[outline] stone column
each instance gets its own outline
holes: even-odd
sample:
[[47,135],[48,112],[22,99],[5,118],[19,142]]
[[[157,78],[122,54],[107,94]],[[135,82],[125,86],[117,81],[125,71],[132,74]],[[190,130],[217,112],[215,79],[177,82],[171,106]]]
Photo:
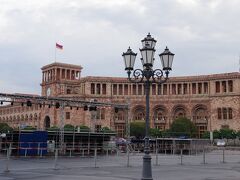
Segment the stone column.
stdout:
[[131,85],[127,84],[128,88],[128,95],[131,95]]
[[189,94],[192,95],[192,83],[189,83]]
[[53,70],[51,68],[50,73],[50,81],[52,81],[53,77]]
[[196,94],[199,94],[198,87],[198,81],[196,84]]
[[161,95],[163,95],[163,88],[164,84],[161,84]]
[[181,89],[181,94],[184,94],[184,83],[182,83],[181,86],[182,86]]
[[44,72],[42,72],[42,84],[44,81]]
[[226,93],[229,93],[229,85],[227,80],[226,83]]
[[117,84],[117,95],[119,95],[119,85],[121,84]]

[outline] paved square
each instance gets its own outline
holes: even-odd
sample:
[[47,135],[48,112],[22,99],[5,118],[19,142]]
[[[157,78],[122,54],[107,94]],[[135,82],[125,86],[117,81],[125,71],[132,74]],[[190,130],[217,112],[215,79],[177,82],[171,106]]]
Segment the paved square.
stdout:
[[[59,157],[56,165],[53,157],[36,158],[26,157],[17,158],[13,157],[10,159],[9,166],[10,173],[5,173],[6,165],[5,155],[0,157],[0,168],[1,172],[0,177],[1,180],[26,180],[30,179],[39,180],[125,180],[137,180],[141,179],[142,165],[142,154],[131,154],[129,163],[130,167],[127,167],[127,157],[124,153],[118,156],[114,155],[108,156],[98,156],[96,164],[97,166],[95,169],[95,162],[93,157]],[[206,154],[206,164],[203,164],[203,158],[202,154],[189,156],[185,155],[182,160],[183,164],[181,166],[181,157],[178,155],[158,155],[158,165],[156,165],[156,159],[155,155],[152,155],[152,159],[153,179],[156,180],[240,180],[240,157],[239,153],[224,152],[226,156],[225,159],[226,163],[222,163],[222,156],[221,151],[217,152]],[[57,166],[57,170],[53,168]]]

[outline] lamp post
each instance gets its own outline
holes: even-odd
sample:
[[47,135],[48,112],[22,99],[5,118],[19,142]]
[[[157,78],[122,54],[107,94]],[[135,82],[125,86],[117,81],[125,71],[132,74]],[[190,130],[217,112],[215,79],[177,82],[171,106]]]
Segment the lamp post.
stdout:
[[124,61],[125,65],[125,69],[127,72],[129,81],[135,83],[144,83],[146,96],[146,118],[145,123],[146,123],[145,127],[144,150],[143,163],[142,176],[142,180],[153,180],[152,175],[151,160],[149,142],[149,125],[150,127],[149,118],[149,97],[150,85],[153,83],[161,84],[167,81],[170,69],[172,71],[172,65],[174,54],[170,52],[167,46],[163,53],[159,54],[163,69],[153,69],[153,65],[155,60],[154,56],[155,52],[155,45],[157,41],[151,37],[150,33],[141,41],[143,46],[140,50],[142,56],[141,61],[144,69],[134,69],[134,65],[137,54],[132,51],[130,46],[126,52],[122,54]]

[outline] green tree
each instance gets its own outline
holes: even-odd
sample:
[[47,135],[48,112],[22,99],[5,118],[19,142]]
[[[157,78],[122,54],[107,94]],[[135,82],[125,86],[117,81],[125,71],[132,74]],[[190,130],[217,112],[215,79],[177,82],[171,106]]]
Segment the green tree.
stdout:
[[167,129],[162,132],[162,137],[167,138],[171,137],[171,133],[170,129]]
[[130,125],[130,136],[135,136],[136,138],[140,138],[140,139],[144,137],[145,135],[145,122],[131,122]]
[[78,128],[80,132],[89,132],[90,130],[90,128],[89,127],[84,125],[79,125],[81,126],[76,126],[75,130],[78,131]]
[[202,136],[203,139],[210,139],[210,132],[209,131],[205,131]]
[[181,118],[179,118],[174,121],[171,125],[170,130],[171,134],[175,137],[184,136],[193,137],[195,136],[197,132],[197,130],[196,126],[191,122],[192,121],[184,117]]
[[49,131],[58,131],[60,129],[56,126],[52,126],[52,127],[46,129]]
[[233,129],[225,128],[224,129],[220,129],[219,131],[221,139],[222,138],[231,139],[235,139],[236,137],[236,133]]
[[218,130],[214,130],[213,133],[213,139],[220,139],[220,132]]
[[66,124],[64,127],[64,131],[74,131],[74,126],[70,124]]
[[27,126],[22,129],[24,130],[36,130],[36,128],[31,126]]
[[150,128],[150,136],[155,137],[155,138],[158,137],[162,137],[162,133],[159,129],[155,128]]
[[6,133],[14,131],[13,130],[13,128],[12,128],[6,123],[0,123],[0,133]]

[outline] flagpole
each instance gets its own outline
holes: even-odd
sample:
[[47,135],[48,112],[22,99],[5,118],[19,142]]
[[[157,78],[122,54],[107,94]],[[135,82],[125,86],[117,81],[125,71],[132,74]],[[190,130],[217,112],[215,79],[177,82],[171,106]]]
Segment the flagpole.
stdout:
[[239,74],[240,72],[240,53],[239,55]]
[[56,43],[55,45],[55,64],[56,62]]

